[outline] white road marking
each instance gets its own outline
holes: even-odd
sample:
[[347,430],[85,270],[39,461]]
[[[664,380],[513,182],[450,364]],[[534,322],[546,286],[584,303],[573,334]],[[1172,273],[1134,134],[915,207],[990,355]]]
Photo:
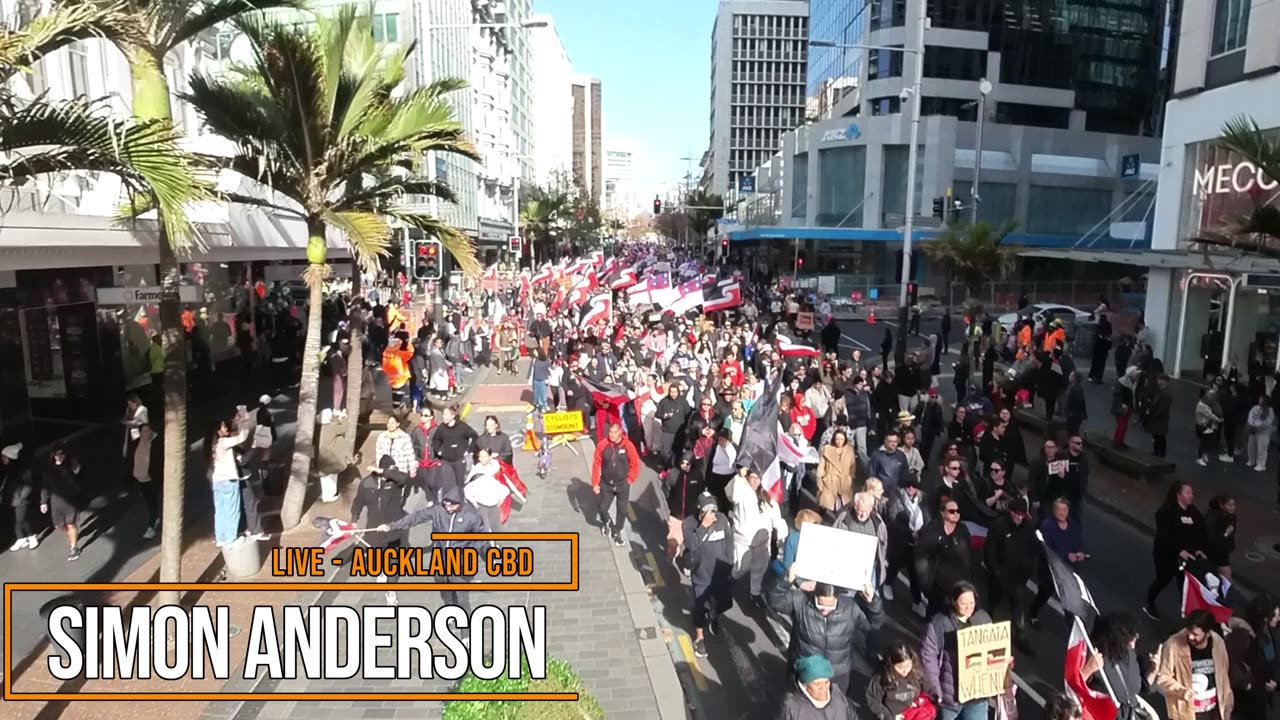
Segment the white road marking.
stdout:
[[866,345],[855,339],[847,335],[842,333],[842,339],[847,340],[855,345],[854,346],[862,350],[871,351],[872,349],[870,346]]

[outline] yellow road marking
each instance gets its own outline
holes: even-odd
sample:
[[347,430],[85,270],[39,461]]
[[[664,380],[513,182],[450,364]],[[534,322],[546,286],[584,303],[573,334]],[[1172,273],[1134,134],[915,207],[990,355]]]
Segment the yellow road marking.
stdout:
[[660,568],[656,561],[655,556],[649,552],[645,552],[645,558],[652,572],[654,578],[653,587],[660,588],[664,587],[665,582]]
[[704,692],[708,690],[708,682],[700,667],[697,657],[694,653],[692,643],[688,635],[683,633],[679,635],[679,643],[687,665],[693,677],[695,684],[699,690]]
[[626,513],[629,521],[634,524],[636,521],[636,516],[632,505],[627,503],[626,509]]

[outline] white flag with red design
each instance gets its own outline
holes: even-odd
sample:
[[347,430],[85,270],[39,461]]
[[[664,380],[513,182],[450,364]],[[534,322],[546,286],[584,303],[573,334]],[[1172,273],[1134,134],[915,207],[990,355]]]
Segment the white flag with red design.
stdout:
[[1219,624],[1225,624],[1232,616],[1232,610],[1221,602],[1216,593],[1207,587],[1192,573],[1184,570],[1182,606],[1182,616],[1185,617],[1195,610],[1207,610]]

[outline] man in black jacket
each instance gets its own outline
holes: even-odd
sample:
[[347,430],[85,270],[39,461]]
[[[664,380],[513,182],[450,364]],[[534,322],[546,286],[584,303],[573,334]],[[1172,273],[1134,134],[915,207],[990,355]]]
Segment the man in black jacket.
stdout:
[[[431,523],[433,533],[487,533],[491,531],[484,519],[474,507],[464,501],[461,488],[448,486],[442,492],[441,502],[403,517],[391,523],[383,523],[376,528],[380,532],[406,530],[424,523]],[[457,605],[469,614],[470,609],[465,592],[455,590],[441,590],[442,601],[447,605]],[[443,549],[471,547],[482,553],[494,545],[492,540],[477,541],[447,540],[442,543]],[[446,583],[466,583],[472,580],[467,576],[450,576],[445,578]]]
[[1009,603],[1015,642],[1024,653],[1034,654],[1025,637],[1027,618],[1026,584],[1039,567],[1042,545],[1036,536],[1035,524],[1030,518],[1030,509],[1026,500],[1019,497],[1010,502],[1007,515],[997,518],[990,526],[984,548],[984,558],[989,580],[990,611],[994,614],[1005,599]]
[[444,468],[442,482],[445,488],[452,486],[459,490],[459,496],[467,475],[467,458],[474,452],[477,435],[474,429],[457,417],[457,408],[450,406],[442,410],[442,422],[435,430],[430,439],[433,456],[442,461]]
[[732,573],[734,565],[732,531],[728,521],[719,511],[717,500],[709,493],[703,492],[698,499],[698,513],[696,517],[687,517],[683,523],[684,559],[689,570],[693,597],[692,615],[695,628],[694,652],[698,657],[708,657],[704,639],[705,631],[718,632],[718,615],[729,609],[732,596]]
[[812,655],[818,655],[830,662],[834,672],[831,683],[844,691],[848,690],[852,670],[855,635],[870,632],[870,625],[853,597],[838,594],[831,584],[806,581],[794,588],[794,565],[786,582],[780,580],[769,590],[769,605],[772,610],[788,618],[791,623],[791,638],[788,650],[788,665],[794,674],[797,660]]
[[[379,464],[361,482],[351,506],[351,522],[364,527],[377,526],[394,523],[404,517],[405,489],[410,479],[407,474],[397,469],[394,460],[388,455],[379,459]],[[372,536],[367,540],[372,546],[401,548],[405,537],[403,530]],[[388,590],[386,594],[387,604],[393,606],[397,604],[396,592]],[[399,576],[380,575],[377,582],[396,582]],[[360,517],[367,512],[366,518]]]
[[667,396],[657,403],[655,418],[661,426],[661,447],[664,479],[669,470],[675,466],[683,452],[683,431],[691,411],[681,392],[680,384],[673,379],[668,378]]

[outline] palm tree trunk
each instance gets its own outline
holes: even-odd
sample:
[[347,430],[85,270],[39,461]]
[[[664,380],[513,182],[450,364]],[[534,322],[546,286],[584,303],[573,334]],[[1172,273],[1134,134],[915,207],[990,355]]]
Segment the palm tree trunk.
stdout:
[[[187,453],[187,368],[185,328],[181,325],[181,267],[161,216],[159,222],[159,260],[162,289],[160,309],[162,343],[165,359],[164,381],[163,482],[160,581],[167,583],[180,583],[184,528],[185,476]],[[144,119],[173,120],[169,87],[163,71],[163,58],[143,50],[130,53],[134,116]],[[178,590],[165,590],[158,594],[161,604],[178,604]]]
[[[353,457],[358,439],[359,422],[362,406],[361,399],[363,379],[363,313],[357,313],[353,310],[349,314],[348,327],[350,335],[350,353],[347,360],[347,375],[345,407],[352,431],[347,435],[347,457]],[[362,275],[361,269],[357,263],[353,268],[353,278],[351,298],[353,302],[362,295],[361,279]]]
[[311,264],[307,272],[309,291],[308,321],[304,346],[296,421],[296,428],[290,476],[281,507],[281,521],[285,529],[293,528],[301,521],[307,492],[310,485],[310,471],[314,450],[314,436],[319,376],[319,362],[322,328],[323,282],[327,274],[325,228],[324,224],[313,221],[309,223],[308,259]]
[[[164,357],[163,402],[164,423],[163,434],[163,479],[160,580],[164,583],[181,582],[181,562],[184,527],[184,489],[187,452],[187,424],[186,337],[181,322],[180,267],[162,223],[159,245],[162,288],[160,311]],[[178,590],[165,590],[158,595],[162,605],[178,604],[179,594]]]

